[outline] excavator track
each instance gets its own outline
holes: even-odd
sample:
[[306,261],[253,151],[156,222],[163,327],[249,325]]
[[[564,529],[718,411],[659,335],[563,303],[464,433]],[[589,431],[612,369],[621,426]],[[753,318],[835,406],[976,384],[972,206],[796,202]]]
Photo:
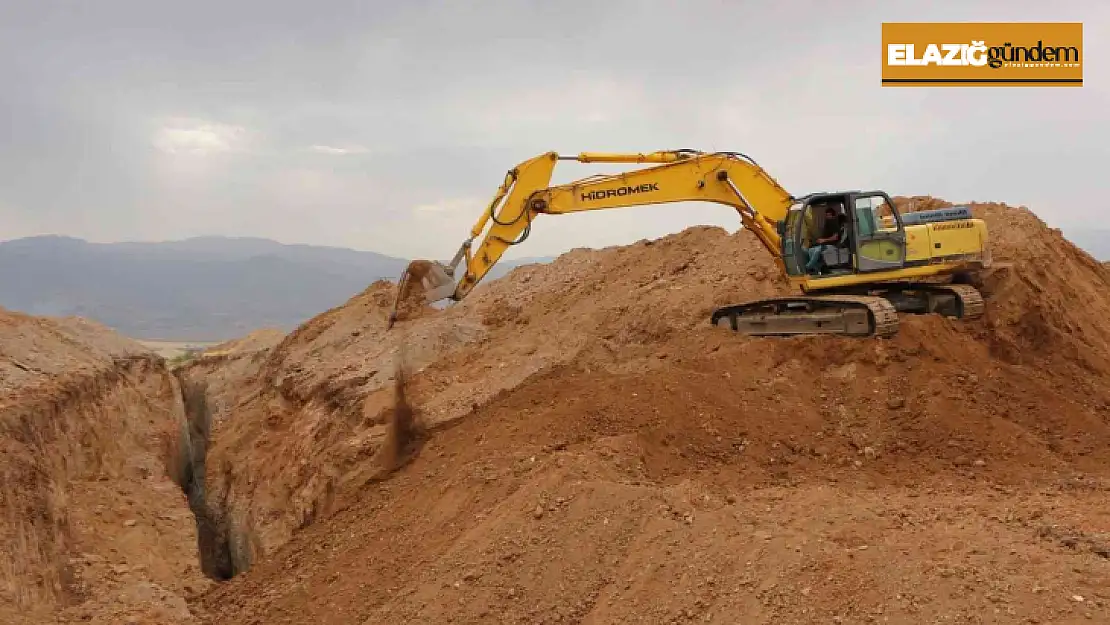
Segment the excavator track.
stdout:
[[961,284],[951,284],[949,285],[934,285],[932,288],[939,292],[949,292],[954,295],[959,304],[956,317],[965,320],[977,319],[985,313],[985,304],[981,293],[974,286]]
[[965,284],[904,283],[891,286],[883,291],[882,296],[893,304],[897,311],[918,314],[938,314],[963,320],[972,320],[981,317],[986,310],[982,295],[974,286]]
[[782,336],[819,334],[887,338],[898,332],[897,308],[881,296],[823,295],[773,298],[718,308],[711,315],[712,325],[755,336]]

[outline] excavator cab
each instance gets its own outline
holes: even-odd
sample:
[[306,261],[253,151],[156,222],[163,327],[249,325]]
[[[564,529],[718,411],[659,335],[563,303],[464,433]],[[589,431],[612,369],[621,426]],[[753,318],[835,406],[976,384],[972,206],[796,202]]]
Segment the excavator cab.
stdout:
[[[903,222],[893,202],[885,192],[876,190],[812,194],[799,199],[789,208],[786,218],[779,222],[779,233],[783,247],[783,256],[789,276],[806,276],[807,250],[814,245],[824,228],[827,208],[833,208],[836,218],[841,220],[840,238],[837,244],[823,249],[819,275],[810,278],[819,282],[822,278],[901,269],[906,263],[906,235]],[[884,217],[890,225],[884,225]]]

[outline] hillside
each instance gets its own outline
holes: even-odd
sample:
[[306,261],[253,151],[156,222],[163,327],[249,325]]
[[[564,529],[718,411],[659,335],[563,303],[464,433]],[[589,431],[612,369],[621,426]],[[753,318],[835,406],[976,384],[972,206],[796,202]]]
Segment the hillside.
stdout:
[[[341,303],[377,279],[396,279],[408,260],[350,249],[302,245],[286,245],[265,239],[206,237],[158,243],[135,242],[96,244],[65,237],[33,237],[0,243],[0,306],[34,315],[64,316],[75,315],[97,320],[126,335],[148,339],[211,341],[232,339],[264,326],[290,330],[315,315]],[[495,278],[529,260],[501,264],[490,278]]]
[[[383,332],[394,285],[381,281],[287,335],[248,338],[185,367],[183,379],[206,388],[214,419],[206,482],[210,499],[235,521],[228,554],[247,566],[192,605],[199,620],[212,623],[729,623],[1110,622],[1110,462],[1101,451],[1110,445],[1110,271],[1023,208],[977,203],[972,209],[990,224],[997,267],[983,277],[988,313],[974,323],[927,317],[906,318],[893,340],[749,338],[706,325],[713,306],[785,291],[772,264],[749,233],[697,227],[656,241],[566,254],[549,264],[522,268],[447,311],[424,311]],[[389,427],[410,413],[417,424],[408,446]],[[408,365],[403,399],[397,395],[397,362]]]

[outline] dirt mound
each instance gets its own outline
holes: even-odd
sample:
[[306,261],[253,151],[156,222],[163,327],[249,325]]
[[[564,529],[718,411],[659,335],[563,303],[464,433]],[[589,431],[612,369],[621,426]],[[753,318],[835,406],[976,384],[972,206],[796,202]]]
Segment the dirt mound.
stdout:
[[[365,465],[385,439],[388,414],[393,401],[394,363],[402,345],[413,376],[409,388],[430,430],[441,428],[538,372],[577,360],[615,371],[657,366],[666,341],[700,325],[705,333],[709,312],[714,305],[782,290],[771,262],[746,231],[733,238],[719,228],[696,228],[664,239],[599,251],[575,250],[553,264],[518,268],[497,282],[480,286],[467,300],[440,312],[385,328],[397,292],[390,282],[375,283],[343,305],[311,319],[259,358],[258,368],[242,378],[223,378],[222,388],[213,388],[213,405],[224,407],[214,431],[213,457],[237,467],[230,484],[212,482],[213,493],[228,489],[250,495],[230,495],[261,521],[257,531],[264,551],[280,546],[296,531],[330,510],[340,491],[359,488],[377,475]],[[202,363],[188,366],[188,375],[211,375]],[[291,457],[304,469],[289,470]]]
[[0,573],[0,621],[7,623],[119,623],[135,617],[139,622],[185,624],[195,622],[184,599],[207,586],[197,566],[194,522],[180,491],[169,478],[165,444],[181,422],[178,391],[162,360],[138,344],[82,319],[44,319],[0,310],[0,477],[0,539],[6,550]]
[[[1110,279],[1106,263],[1101,263],[1066,239],[1059,229],[1050,228],[1028,208],[995,203],[968,203],[974,216],[987,221],[995,267],[984,273],[979,285],[991,302],[987,309],[987,331],[981,337],[992,345],[992,354],[1014,364],[1033,364],[1047,361],[1062,374],[1068,373],[1083,378],[1094,372],[1101,376],[1110,374],[1106,367],[1110,352],[1110,300],[1107,296]],[[950,202],[926,196],[894,198],[900,210],[928,210],[953,206]]]
[[207,409],[211,411],[211,419],[217,424],[226,420],[233,414],[236,395],[243,385],[253,383],[262,362],[268,357],[270,350],[285,338],[285,334],[278,329],[260,329],[241,338],[219,344],[203,352],[199,357],[190,360],[180,366],[192,380],[203,380],[208,400]]
[[992,243],[999,266],[985,276],[983,289],[990,298],[989,326],[995,354],[1009,362],[1030,364],[1047,361],[1065,373],[1084,378],[1093,374],[1104,376],[1110,373],[1107,364],[1110,353],[1110,273],[1105,266],[1067,240],[1058,229],[1050,229],[1030,211],[996,204],[977,204],[972,207],[990,223]]
[[[253,569],[204,599],[204,608],[229,620],[372,622],[682,622],[734,622],[736,618],[788,622],[964,619],[990,612],[1004,622],[1069,615],[1107,620],[1103,538],[1110,467],[1101,451],[1110,443],[1110,314],[1106,270],[1022,208],[976,203],[972,210],[988,221],[997,268],[983,276],[988,315],[971,324],[934,317],[905,318],[895,339],[863,341],[833,338],[759,339],[707,327],[714,306],[788,292],[769,256],[749,233],[697,227],[661,239],[601,250],[575,250],[548,264],[523,267],[477,289],[461,304],[384,329],[395,291],[384,281],[307,323],[270,350],[248,379],[223,391],[237,410],[215,435],[213,461],[235,469],[211,484],[232,506],[258,520],[260,554]],[[392,366],[402,346],[413,367],[404,394],[420,412],[431,436],[409,463],[384,480],[375,458],[386,442],[397,377]],[[915,209],[944,206],[943,200],[915,198]]]
[[142,345],[118,335],[100,324],[80,318],[72,317],[50,319],[31,316],[0,308],[0,396],[10,401],[19,396],[36,393],[42,386],[52,384],[59,374],[92,373],[103,368],[105,363],[116,357],[124,357],[149,352]]
[[250,333],[243,337],[220,343],[204,350],[203,355],[208,356],[231,354],[235,355],[239,354],[256,352],[271,348],[284,338],[286,332],[273,328],[264,328]]
[[953,203],[942,199],[929,196],[894,196],[892,199],[900,213],[920,212],[952,207]]
[[[724,623],[743,617],[778,622],[824,622],[836,616],[851,622],[881,615],[903,623],[925,614],[965,618],[999,609],[1049,620],[1064,612],[1106,617],[1103,594],[1107,475],[1102,449],[1110,439],[1105,420],[1041,383],[985,365],[969,369],[953,353],[989,354],[969,336],[957,346],[922,350],[940,324],[913,324],[891,344],[863,344],[826,360],[841,341],[723,343],[714,351],[676,351],[665,366],[648,372],[620,374],[565,367],[542,374],[434,436],[414,462],[385,483],[365,488],[351,507],[308,528],[251,573],[204,599],[225,616],[255,615],[277,624],[328,615],[340,622],[580,622],[667,622],[693,619]],[[1040,563],[1029,582],[1010,571],[1026,570],[1032,560]]]

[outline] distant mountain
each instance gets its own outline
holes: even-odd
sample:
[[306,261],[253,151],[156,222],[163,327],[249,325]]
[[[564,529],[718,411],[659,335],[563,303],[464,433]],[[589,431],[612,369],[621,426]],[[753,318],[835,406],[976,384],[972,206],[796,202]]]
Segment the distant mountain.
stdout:
[[[135,338],[200,341],[232,339],[264,326],[291,329],[310,318],[349,299],[377,279],[397,280],[408,260],[375,253],[335,247],[284,244],[260,238],[201,237],[169,242],[132,242],[100,244],[68,237],[42,236],[0,242],[0,306],[37,315],[77,315],[92,318]],[[500,262],[485,280],[497,279],[515,266],[548,261],[549,257]]]

